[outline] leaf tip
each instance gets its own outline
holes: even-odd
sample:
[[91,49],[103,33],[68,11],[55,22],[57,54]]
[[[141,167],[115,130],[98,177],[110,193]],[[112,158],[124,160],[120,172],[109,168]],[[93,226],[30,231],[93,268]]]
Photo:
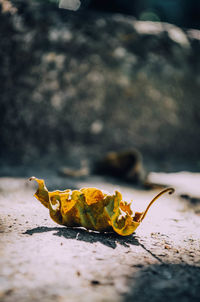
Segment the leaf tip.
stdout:
[[175,191],[175,189],[171,187],[169,189],[168,187],[168,192],[170,195],[174,193]]

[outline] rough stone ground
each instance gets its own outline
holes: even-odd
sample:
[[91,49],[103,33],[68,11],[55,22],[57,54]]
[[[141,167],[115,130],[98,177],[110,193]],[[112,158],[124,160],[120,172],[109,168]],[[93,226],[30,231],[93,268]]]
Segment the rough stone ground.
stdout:
[[[0,205],[1,209],[0,240],[0,301],[7,302],[18,301],[22,302],[33,301],[50,301],[63,302],[70,301],[74,302],[79,301],[95,302],[114,301],[200,301],[200,248],[199,233],[200,223],[198,207],[175,194],[163,196],[151,209],[145,220],[133,236],[121,237],[114,234],[101,234],[80,229],[71,229],[56,225],[48,216],[48,211],[33,196],[36,186],[23,178],[5,177],[0,179]],[[120,189],[126,200],[134,199],[137,211],[143,208],[158,191],[146,191],[107,179],[96,177],[73,181],[48,174],[47,187],[52,190],[61,187],[65,188],[74,183],[74,187],[94,186],[111,192],[116,189]]]

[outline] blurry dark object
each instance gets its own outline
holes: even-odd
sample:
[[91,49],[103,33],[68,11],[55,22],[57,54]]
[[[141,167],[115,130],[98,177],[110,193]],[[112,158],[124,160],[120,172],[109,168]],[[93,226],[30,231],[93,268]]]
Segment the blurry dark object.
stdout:
[[59,174],[62,176],[68,177],[79,178],[85,177],[89,175],[89,173],[90,173],[88,164],[86,160],[82,160],[81,162],[81,166],[80,169],[76,169],[71,167],[63,167],[59,170]]
[[180,195],[180,197],[184,199],[191,201],[190,202],[195,204],[200,203],[200,196],[199,198],[193,197],[189,195],[185,194]]
[[159,182],[159,180],[153,181],[149,178],[149,174],[144,167],[142,156],[139,151],[135,149],[130,149],[132,150],[128,150],[117,152],[108,152],[102,160],[97,161],[93,171],[94,173],[106,176],[107,175],[115,177],[127,182],[139,185],[148,190],[151,189],[163,189],[170,186]]
[[133,149],[131,150],[124,151],[118,152],[110,152],[101,160],[96,164],[96,167],[95,172],[101,174],[105,175],[109,175],[120,178],[124,180],[139,184],[144,182],[146,178],[146,173],[143,167],[142,161],[142,157],[139,151]]

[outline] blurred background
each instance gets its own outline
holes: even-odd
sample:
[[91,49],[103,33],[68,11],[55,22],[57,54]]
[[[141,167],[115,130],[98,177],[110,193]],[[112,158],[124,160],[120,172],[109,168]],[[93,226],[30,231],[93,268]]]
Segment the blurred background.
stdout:
[[53,169],[64,166],[80,168],[84,161],[90,168],[109,151],[116,151],[137,149],[143,156],[144,165],[147,170],[172,172],[181,170],[200,171],[200,104],[199,99],[200,77],[200,38],[199,23],[200,1],[196,0],[109,0],[82,0],[79,10],[75,12],[58,8],[58,1],[51,0],[0,0],[0,155],[0,175],[20,173],[28,174],[27,167],[49,167]]

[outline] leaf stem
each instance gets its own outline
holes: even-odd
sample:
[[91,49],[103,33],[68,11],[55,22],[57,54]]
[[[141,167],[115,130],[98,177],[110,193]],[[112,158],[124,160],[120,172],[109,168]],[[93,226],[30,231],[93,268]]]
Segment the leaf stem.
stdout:
[[170,187],[171,188],[167,188],[163,190],[154,197],[147,207],[140,220],[140,222],[142,222],[146,215],[149,209],[154,202],[162,195],[167,192],[170,194],[174,193],[175,189],[174,191],[174,188]]

